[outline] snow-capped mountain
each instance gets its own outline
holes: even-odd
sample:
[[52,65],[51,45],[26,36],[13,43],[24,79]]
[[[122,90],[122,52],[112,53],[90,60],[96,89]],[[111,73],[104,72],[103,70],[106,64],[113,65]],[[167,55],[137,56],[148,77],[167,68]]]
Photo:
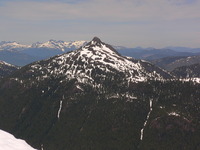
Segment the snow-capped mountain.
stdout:
[[[93,40],[81,48],[74,51],[51,58],[45,61],[37,62],[29,65],[29,69],[27,72],[31,74],[31,78],[34,78],[38,80],[44,80],[47,78],[56,77],[62,77],[67,80],[76,79],[81,83],[88,83],[93,84],[97,82],[96,77],[100,80],[106,80],[109,74],[117,74],[124,78],[127,82],[135,82],[146,81],[149,79],[155,79],[160,80],[166,78],[172,78],[169,74],[161,69],[158,68],[147,62],[138,60],[134,60],[130,58],[121,56],[113,47],[101,41],[99,38],[95,37]],[[36,76],[34,75],[38,72]]]
[[49,41],[42,43],[36,43],[32,44],[31,48],[45,48],[58,49],[64,52],[69,49],[77,49],[86,44],[88,42],[84,41],[80,41],[68,42],[63,41],[49,40]]
[[34,43],[31,45],[25,45],[18,43],[14,41],[4,41],[0,42],[0,50],[12,50],[23,51],[24,49],[31,48],[43,48],[58,49],[64,52],[67,50],[71,49],[71,50],[80,48],[82,46],[86,44],[88,42],[84,41],[79,41],[67,42],[59,40],[60,41],[53,40],[49,40],[49,41],[42,43],[36,42],[38,43]]
[[10,75],[11,73],[19,69],[20,68],[13,65],[7,63],[3,61],[0,61],[0,78],[2,78],[2,77]]
[[0,130],[0,150],[36,150],[34,149],[30,146],[23,140],[19,139],[17,139],[12,135],[11,134],[6,132],[2,130]]
[[29,48],[30,46],[31,45],[26,45],[20,44],[14,41],[10,42],[12,41],[5,42],[7,41],[4,41],[0,42],[0,50],[20,50],[20,51],[26,48]]

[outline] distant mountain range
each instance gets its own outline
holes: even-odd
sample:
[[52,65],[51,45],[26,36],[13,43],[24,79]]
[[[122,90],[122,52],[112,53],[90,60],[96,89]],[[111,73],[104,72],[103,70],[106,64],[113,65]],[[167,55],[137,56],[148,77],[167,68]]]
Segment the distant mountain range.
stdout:
[[189,52],[196,53],[200,53],[200,48],[194,48],[182,47],[178,47],[168,46],[170,47],[166,47],[166,49],[170,49],[178,52]]
[[34,43],[31,45],[25,45],[18,43],[14,41],[4,41],[0,42],[0,50],[6,50],[19,51],[23,51],[28,48],[46,48],[55,49],[62,50],[60,51],[66,52],[70,49],[76,49],[86,44],[88,42],[84,41],[81,41],[67,42],[59,40],[59,41],[54,40],[50,40],[48,41],[43,43],[37,42],[38,43]]
[[188,52],[190,51],[186,52],[181,52],[169,49],[158,49],[150,48],[152,49],[135,48],[122,48],[124,49],[120,49],[117,51],[123,55],[132,57],[137,59],[152,60],[168,57],[173,56],[173,57],[178,56],[189,56],[200,55],[200,51],[199,53]]
[[32,62],[44,59],[60,54],[76,49],[86,44],[87,43],[86,41],[82,41],[68,42],[51,40],[50,41],[43,43],[35,43],[31,45],[23,45],[16,42],[4,42],[6,41],[0,42],[0,60],[2,60],[14,65],[23,66]]
[[191,65],[200,63],[200,55],[196,56],[182,57],[178,56],[180,57],[167,57],[159,59],[151,60],[152,63],[166,70],[171,71],[175,69],[176,68],[183,66],[189,66]]

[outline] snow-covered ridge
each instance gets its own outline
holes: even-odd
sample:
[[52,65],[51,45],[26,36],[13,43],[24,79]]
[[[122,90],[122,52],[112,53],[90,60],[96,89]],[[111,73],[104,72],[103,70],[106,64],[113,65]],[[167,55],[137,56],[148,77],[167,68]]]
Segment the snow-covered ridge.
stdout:
[[11,73],[17,70],[21,68],[10,64],[3,61],[0,61],[0,78],[7,76],[11,74],[13,74]]
[[15,66],[4,61],[1,61],[0,59],[0,65],[10,66],[11,67],[15,67]]
[[[79,49],[68,53],[57,56],[53,58],[49,59],[42,63],[36,63],[31,65],[29,72],[33,73],[32,77],[34,77],[38,80],[43,80],[51,76],[56,77],[64,77],[64,79],[77,79],[81,83],[87,83],[94,84],[96,77],[103,80],[107,77],[107,74],[123,74],[125,80],[129,82],[142,82],[148,79],[164,79],[159,73],[155,71],[150,71],[152,72],[147,71],[143,65],[146,62],[134,61],[128,58],[122,56],[113,48],[109,45],[104,43],[99,39],[95,37],[92,41],[87,44]],[[39,75],[35,76],[34,72],[39,72]],[[96,73],[97,70],[102,73]]]
[[4,41],[0,42],[0,50],[7,50],[20,49],[29,48],[32,46],[28,45],[25,45],[18,43],[14,41],[10,42],[11,41],[7,42]]
[[63,51],[65,51],[66,48],[72,48],[77,49],[86,44],[88,42],[84,41],[80,41],[68,42],[63,41],[49,40],[49,41],[42,43],[36,43],[32,44],[32,46],[30,47],[35,48],[46,48],[61,49]]
[[17,139],[12,135],[2,130],[0,130],[0,150],[37,150],[33,148],[27,144],[24,140],[18,139]]
[[42,43],[36,42],[38,43],[34,43],[30,45],[25,45],[18,43],[14,41],[12,42],[6,42],[4,41],[0,42],[0,50],[17,50],[15,49],[19,50],[20,48],[20,51],[27,48],[46,48],[59,49],[64,52],[65,52],[65,49],[77,49],[86,44],[88,42],[84,41],[79,41],[67,42],[63,41],[49,40],[49,41]]
[[200,78],[195,78],[197,77],[193,78],[188,78],[178,79],[183,82],[188,82],[192,81],[192,82],[200,84]]

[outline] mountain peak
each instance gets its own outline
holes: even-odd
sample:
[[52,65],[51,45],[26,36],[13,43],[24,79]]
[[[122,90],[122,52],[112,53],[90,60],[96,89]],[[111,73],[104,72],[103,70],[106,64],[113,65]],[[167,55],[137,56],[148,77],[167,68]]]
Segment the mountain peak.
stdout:
[[[104,81],[107,80],[107,76],[116,75],[114,74],[123,76],[126,82],[139,82],[154,78],[158,79],[162,79],[165,77],[160,74],[167,74],[158,69],[154,71],[145,68],[152,65],[146,63],[135,60],[129,59],[118,54],[114,48],[108,44],[104,43],[100,39],[96,37],[86,45],[74,51],[60,55],[50,59],[44,63],[45,62],[36,62],[35,64],[31,64],[31,69],[33,73],[37,72],[41,72],[41,74],[34,77],[37,80],[46,80],[49,76],[54,77],[63,76],[67,80],[76,79],[80,83],[84,83],[93,85],[100,84]],[[55,70],[55,63],[57,64]]]
[[90,51],[96,51],[95,54],[99,52],[102,53],[102,52],[104,53],[108,53],[106,54],[110,53],[112,56],[113,54],[116,55],[121,56],[112,46],[101,41],[100,38],[96,37],[95,37],[92,39],[93,40],[89,42],[84,46],[82,50],[85,50],[86,49]]
[[30,46],[28,45],[23,45],[15,41],[4,41],[0,42],[0,49],[7,50],[11,50],[21,48],[22,49],[27,48]]
[[56,40],[52,39],[51,39],[47,42],[58,42]]
[[91,42],[90,44],[93,45],[102,46],[100,45],[105,44],[99,39],[101,38],[95,37],[94,37]]
[[100,38],[96,37],[95,36],[92,40],[92,41],[97,42],[101,42]]

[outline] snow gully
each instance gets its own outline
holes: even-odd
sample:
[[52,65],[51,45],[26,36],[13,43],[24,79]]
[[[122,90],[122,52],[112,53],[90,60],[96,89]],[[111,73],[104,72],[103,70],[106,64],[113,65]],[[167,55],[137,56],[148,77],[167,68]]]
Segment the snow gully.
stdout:
[[144,129],[147,123],[149,118],[152,111],[153,101],[153,99],[150,99],[149,106],[150,104],[150,110],[147,116],[146,121],[145,121],[142,129],[141,130],[141,134],[140,139],[142,142],[143,138]]
[[61,99],[60,104],[60,105],[57,116],[58,120],[60,118],[60,114],[62,107],[62,103],[63,101]]

